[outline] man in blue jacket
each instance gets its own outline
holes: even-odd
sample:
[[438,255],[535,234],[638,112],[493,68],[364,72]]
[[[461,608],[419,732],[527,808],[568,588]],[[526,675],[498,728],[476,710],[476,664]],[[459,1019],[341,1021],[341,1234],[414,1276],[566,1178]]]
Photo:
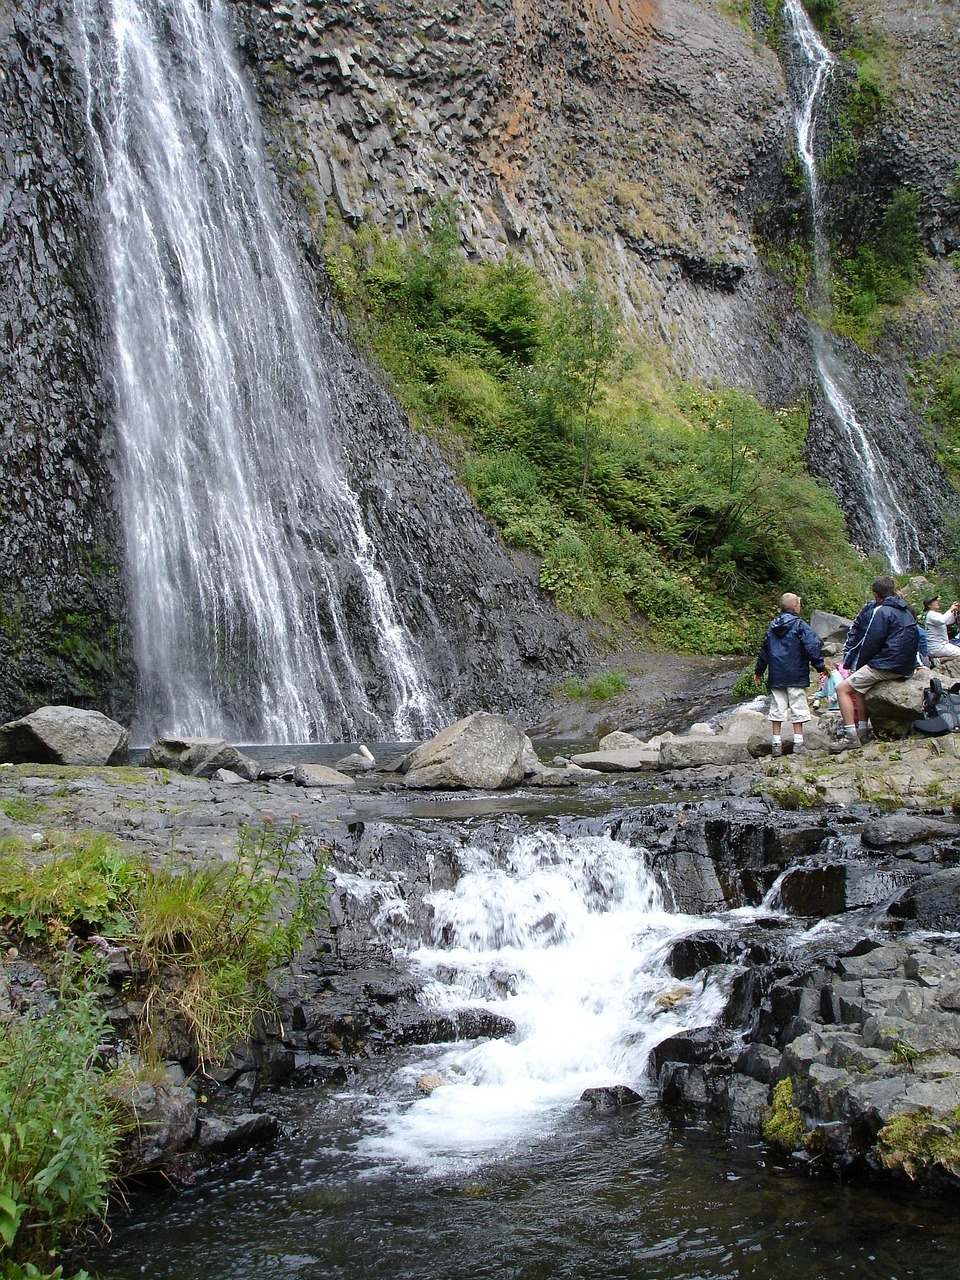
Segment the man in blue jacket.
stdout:
[[793,723],[795,753],[804,749],[803,724],[811,719],[805,691],[810,682],[810,665],[822,674],[824,670],[821,642],[816,633],[800,618],[801,598],[793,593],[784,593],[780,601],[781,612],[768,627],[755,668],[755,684],[759,685],[764,672],[769,670],[768,682],[771,694],[770,718],[772,737],[772,756],[780,756],[782,752],[781,724],[788,719]]
[[885,681],[903,679],[912,674],[917,664],[919,637],[916,619],[904,600],[898,596],[895,582],[891,577],[881,576],[872,583],[875,606],[866,623],[856,658],[856,670],[838,687],[837,694],[845,734],[835,750],[858,747],[873,735],[868,718],[865,696],[868,690]]

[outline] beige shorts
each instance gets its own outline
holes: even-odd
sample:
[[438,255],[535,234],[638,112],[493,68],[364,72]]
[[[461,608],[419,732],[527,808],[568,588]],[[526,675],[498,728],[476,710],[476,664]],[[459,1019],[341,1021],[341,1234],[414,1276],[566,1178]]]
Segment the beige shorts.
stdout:
[[797,723],[806,722],[812,718],[807,701],[805,689],[800,687],[771,688],[771,702],[768,718],[773,724],[786,722]]
[[850,675],[844,683],[853,691],[863,694],[878,684],[892,680],[904,680],[906,677],[898,673],[889,671],[876,669],[866,665],[859,668]]

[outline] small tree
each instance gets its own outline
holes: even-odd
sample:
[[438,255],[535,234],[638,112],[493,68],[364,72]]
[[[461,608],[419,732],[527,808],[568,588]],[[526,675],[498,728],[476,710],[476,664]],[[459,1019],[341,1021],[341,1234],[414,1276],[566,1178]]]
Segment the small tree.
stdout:
[[582,489],[586,488],[589,478],[592,437],[595,429],[594,414],[602,380],[610,369],[619,345],[614,314],[591,281],[585,280],[561,298],[553,320],[545,331],[533,376],[534,388],[541,423],[550,423],[575,442],[579,428],[583,458]]

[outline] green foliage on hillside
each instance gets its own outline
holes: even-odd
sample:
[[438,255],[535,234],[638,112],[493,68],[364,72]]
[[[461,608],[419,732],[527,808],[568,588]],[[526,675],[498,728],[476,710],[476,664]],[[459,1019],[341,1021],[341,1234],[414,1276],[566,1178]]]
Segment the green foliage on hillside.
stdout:
[[936,459],[955,486],[960,487],[960,356],[951,355],[931,358],[921,363],[915,371],[914,386],[914,398],[923,416]]
[[744,392],[669,385],[621,335],[619,321],[590,280],[553,296],[530,267],[518,261],[467,264],[460,254],[452,218],[446,213],[426,241],[408,246],[366,229],[351,234],[336,220],[328,224],[327,255],[335,297],[386,372],[414,421],[452,444],[464,482],[507,542],[542,556],[541,583],[571,613],[627,625],[641,623],[646,642],[690,652],[733,652],[753,647],[781,589],[797,590],[814,606],[848,612],[862,596],[867,571],[849,549],[841,514],[831,493],[807,475],[801,458],[807,420],[805,406],[770,413]]
[[919,279],[923,257],[923,251],[917,227],[918,197],[914,192],[901,188],[893,196],[875,233],[851,253],[834,255],[835,274],[832,286],[833,324],[835,330],[866,346],[878,332],[883,324],[884,307],[894,306],[904,301]]

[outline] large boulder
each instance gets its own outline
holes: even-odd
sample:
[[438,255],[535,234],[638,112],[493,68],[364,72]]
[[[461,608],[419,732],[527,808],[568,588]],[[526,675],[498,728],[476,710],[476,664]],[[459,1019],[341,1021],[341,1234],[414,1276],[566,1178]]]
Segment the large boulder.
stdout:
[[529,738],[502,716],[478,711],[459,720],[413,751],[404,762],[404,786],[416,789],[498,789],[520,783],[526,774],[540,772],[542,768]]
[[247,781],[257,781],[261,769],[258,763],[221,739],[181,737],[171,737],[155,741],[148,749],[143,762],[145,766],[163,768],[188,775],[204,778],[211,778],[220,770],[228,770]]
[[38,763],[92,766],[125,764],[128,760],[129,736],[127,730],[100,712],[65,706],[44,706],[27,716],[0,726],[0,761],[8,763]]
[[868,712],[872,725],[881,736],[904,737],[910,732],[913,721],[923,717],[923,693],[930,683],[931,673],[928,669],[919,669],[910,676],[902,680],[885,681],[867,692],[866,699]]
[[830,641],[841,642],[845,640],[851,623],[850,619],[820,610],[814,610],[811,615],[809,624],[822,641]]

